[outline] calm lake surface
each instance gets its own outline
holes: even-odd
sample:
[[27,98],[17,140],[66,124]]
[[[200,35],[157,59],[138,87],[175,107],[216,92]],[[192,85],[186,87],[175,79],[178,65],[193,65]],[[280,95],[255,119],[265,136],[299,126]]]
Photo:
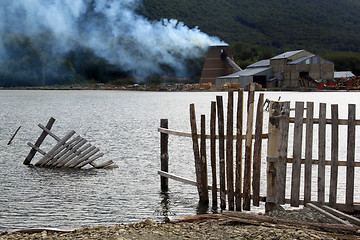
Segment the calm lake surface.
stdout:
[[[161,118],[169,118],[169,129],[190,132],[189,119],[189,104],[195,103],[198,121],[201,114],[206,114],[208,120],[210,113],[210,102],[215,100],[217,95],[222,95],[226,104],[227,92],[148,92],[126,91],[15,91],[1,90],[0,96],[0,232],[24,228],[47,227],[70,228],[98,225],[136,222],[149,218],[160,221],[166,216],[175,215],[195,214],[199,211],[196,187],[169,180],[170,191],[166,194],[160,193],[160,178],[157,173],[160,168],[160,135],[157,130]],[[113,160],[120,168],[108,170],[70,170],[29,167],[22,164],[30,149],[26,143],[34,143],[42,131],[38,126],[39,123],[45,125],[50,117],[54,117],[56,121],[52,130],[59,137],[65,136],[69,131],[73,130],[99,148],[106,155],[95,162]],[[315,101],[315,117],[318,116],[318,103],[339,104],[340,118],[347,118],[347,103],[357,103],[360,99],[360,92],[320,92],[316,93],[280,92],[264,92],[265,98],[276,100],[281,96],[281,101],[291,101],[291,107],[295,106],[295,101]],[[195,179],[191,139],[169,136],[170,172],[189,179]],[[47,150],[54,144],[55,140],[48,136],[41,148]],[[22,126],[11,145],[6,145],[19,126]],[[264,132],[266,132],[268,115],[265,111]],[[38,153],[31,163],[36,163],[40,156]],[[340,151],[340,157],[346,158],[345,151]],[[357,187],[355,201],[360,201]],[[330,117],[330,105],[328,105],[328,117]],[[339,180],[339,188],[345,184]],[[341,134],[347,130],[340,127]],[[357,120],[360,110],[357,105]],[[339,189],[339,196],[344,193]],[[359,178],[358,171],[354,177]],[[360,144],[356,144],[357,152]],[[260,191],[265,194],[265,188]]]

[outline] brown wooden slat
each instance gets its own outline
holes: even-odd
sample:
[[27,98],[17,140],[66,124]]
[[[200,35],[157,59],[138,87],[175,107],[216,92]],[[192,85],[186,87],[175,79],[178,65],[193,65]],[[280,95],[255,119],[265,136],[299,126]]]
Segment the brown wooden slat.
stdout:
[[[318,156],[319,160],[318,161],[318,200],[321,204],[325,202],[325,168],[326,146],[326,104],[324,103],[320,103],[319,116],[318,138],[318,149],[319,147]],[[314,164],[313,162],[312,160],[312,164]]]
[[198,139],[196,121],[195,106],[194,104],[190,104],[190,120],[192,136],[193,146],[193,150],[195,162],[196,178],[198,184],[197,185],[199,196],[199,201],[202,203],[208,203],[208,193],[207,189],[204,191],[202,179],[201,174],[202,167],[200,155]]
[[236,142],[236,166],[235,173],[236,171],[235,188],[235,201],[236,211],[241,211],[242,195],[242,144],[243,122],[243,107],[244,89],[239,89],[238,92],[237,114],[236,137],[237,135]]
[[228,204],[229,210],[234,210],[234,180],[233,159],[233,137],[232,139],[233,133],[233,91],[229,91],[228,94],[227,120],[226,151],[226,176],[227,180],[228,200]]
[[217,175],[216,168],[217,170],[216,163],[216,137],[215,139],[216,131],[216,102],[212,101],[211,103],[210,126],[210,157],[212,172],[212,186],[214,186],[213,190],[212,191],[212,204],[213,206],[217,206],[217,190],[216,192],[217,184]]
[[225,160],[225,149],[224,144],[225,146],[224,135],[224,118],[223,105],[223,101],[222,96],[218,96],[216,97],[217,103],[218,124],[219,146],[219,171],[220,177],[219,175],[220,183],[220,206],[223,211],[226,207],[226,194],[225,191],[226,187]]
[[200,146],[201,172],[201,184],[202,192],[207,192],[204,194],[207,198],[207,201],[204,202],[208,202],[208,192],[207,188],[208,184],[207,169],[207,164],[206,145],[206,137],[205,139],[206,131],[206,122],[205,115],[201,115],[201,131]]
[[286,177],[287,167],[287,156],[288,140],[289,124],[290,102],[283,102],[282,105],[282,109],[279,124],[279,140],[277,150],[278,159],[277,166],[276,175],[277,173],[276,180],[276,204],[284,204],[285,202]]
[[348,129],[347,150],[347,163],[346,190],[346,203],[350,208],[353,204],[354,196],[354,174],[355,152],[355,124],[356,108],[355,104],[349,104],[348,107],[348,123],[349,121]]
[[293,147],[293,156],[292,171],[291,194],[291,206],[299,207],[299,203],[300,185],[301,165],[302,143],[303,125],[303,121],[304,103],[302,102],[296,102],[295,111],[294,135],[293,145],[297,147]]
[[329,200],[330,206],[334,207],[337,201],[337,194],[338,162],[339,135],[338,114],[338,105],[331,105],[332,126],[331,131],[331,166],[330,183],[330,187]]
[[257,111],[255,125],[256,123],[255,130],[255,140],[254,144],[253,165],[253,180],[252,184],[253,190],[253,205],[255,206],[259,206],[260,188],[261,165],[262,139],[261,137],[263,129],[263,113],[264,95],[262,92],[259,96],[257,107]]
[[305,161],[304,182],[304,201],[305,205],[311,201],[311,193],[312,171],[312,162],[313,140],[313,123],[314,103],[312,102],[307,102],[306,118],[307,118],[306,124],[306,128],[305,149]]
[[250,206],[251,184],[251,179],[252,145],[252,137],[253,125],[254,105],[255,85],[250,83],[249,88],[248,96],[247,111],[247,127],[246,131],[245,148],[245,157],[244,176],[243,191],[244,195],[243,208],[245,210],[250,210]]

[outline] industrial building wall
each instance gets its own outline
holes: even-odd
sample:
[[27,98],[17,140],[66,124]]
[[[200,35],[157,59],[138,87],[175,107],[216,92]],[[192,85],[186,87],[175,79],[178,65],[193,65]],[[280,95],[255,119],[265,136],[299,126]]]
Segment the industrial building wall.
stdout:
[[222,50],[225,54],[223,57],[226,56],[232,59],[233,59],[233,57],[229,46],[210,46],[208,50],[203,69],[200,81],[200,83],[207,83],[212,82],[210,83],[215,84],[215,80],[217,77],[229,75],[236,72],[236,71],[226,60],[226,59],[222,58],[222,52]]

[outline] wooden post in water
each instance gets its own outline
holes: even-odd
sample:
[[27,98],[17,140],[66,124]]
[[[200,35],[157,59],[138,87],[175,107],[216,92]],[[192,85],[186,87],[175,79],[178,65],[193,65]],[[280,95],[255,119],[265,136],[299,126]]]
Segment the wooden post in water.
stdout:
[[318,132],[319,132],[318,142],[319,150],[318,154],[319,158],[318,171],[318,201],[320,204],[324,204],[325,200],[325,167],[326,145],[326,104],[324,103],[320,103],[319,116],[319,128]]
[[[160,136],[160,151],[161,167],[161,171],[168,172],[168,162],[169,158],[168,151],[168,139],[169,135],[164,133],[161,133]],[[161,191],[164,192],[168,191],[168,178],[161,176]],[[161,119],[160,122],[160,127],[163,128],[168,129],[168,119]]]
[[295,111],[294,132],[294,136],[293,145],[297,147],[293,147],[293,156],[292,171],[291,194],[291,206],[298,207],[300,203],[300,198],[299,200],[300,192],[301,167],[302,144],[303,126],[304,102],[296,102],[295,105]]
[[339,126],[338,109],[338,105],[331,105],[331,117],[332,115],[331,124],[331,163],[330,184],[329,203],[331,207],[335,207],[337,200],[337,191],[338,165],[339,137]]
[[235,184],[235,195],[236,211],[241,211],[242,193],[242,143],[243,121],[243,101],[244,89],[239,89],[238,92],[237,114],[236,137],[236,167],[235,171],[236,171],[235,177],[236,175]]
[[254,144],[253,165],[253,180],[252,184],[253,190],[253,205],[255,206],[259,206],[260,196],[260,186],[261,164],[262,141],[263,117],[263,112],[264,106],[263,108],[264,100],[264,95],[262,92],[259,96],[257,107],[257,110],[255,126],[255,140]]
[[220,189],[220,206],[223,211],[226,207],[226,195],[225,164],[225,156],[224,137],[225,139],[224,132],[224,120],[223,105],[223,101],[222,96],[217,96],[216,98],[217,102],[217,106],[218,112],[217,110],[218,117],[219,147],[219,159]]
[[207,204],[209,200],[208,197],[208,193],[207,186],[202,180],[202,161],[200,155],[199,147],[197,130],[196,121],[195,106],[194,104],[190,104],[190,119],[192,138],[193,144],[193,148],[195,163],[196,177],[197,181],[197,185],[199,196],[199,202],[205,204]]
[[214,207],[217,206],[217,184],[216,157],[216,102],[212,101],[211,104],[211,110],[210,129],[210,155],[211,159],[212,177],[212,204]]
[[349,104],[348,107],[348,129],[347,150],[347,168],[346,173],[347,171],[346,184],[346,206],[348,211],[353,211],[354,195],[354,175],[355,153],[355,126],[356,106],[353,104]]
[[255,84],[250,84],[249,87],[248,95],[247,112],[247,126],[245,144],[245,156],[244,177],[244,181],[243,190],[244,196],[243,209],[246,210],[250,210],[251,187],[251,178],[252,156],[252,142],[253,122],[254,106]]
[[280,107],[280,103],[271,101],[269,109],[269,119],[268,130],[269,138],[268,136],[267,155],[267,191],[265,209],[266,212],[271,212],[275,205],[276,188],[275,190],[276,184],[276,179],[277,157],[278,151],[279,133]]
[[290,102],[285,102],[281,104],[282,108],[280,117],[279,122],[279,130],[278,151],[278,155],[276,171],[276,195],[275,204],[285,204],[285,195],[286,183],[287,161],[288,138],[289,124]]
[[207,167],[206,145],[206,126],[205,115],[201,115],[201,126],[200,145],[200,149],[201,169],[201,185],[202,191],[204,194],[204,196],[207,200],[205,201],[201,201],[204,203],[208,203],[208,184]]
[[[29,165],[31,161],[35,155],[36,154],[36,150],[33,148],[32,148],[29,153],[25,160],[24,160],[23,164],[28,165]],[[46,131],[43,131],[42,133],[37,140],[35,144],[35,145],[38,149],[42,143],[45,139],[48,134]],[[52,127],[55,121],[55,119],[54,118],[50,118],[46,126],[46,128],[50,130]]]
[[234,210],[234,181],[233,160],[233,91],[229,91],[228,94],[228,98],[227,119],[227,124],[226,145],[226,174],[227,182],[228,200],[229,210]]

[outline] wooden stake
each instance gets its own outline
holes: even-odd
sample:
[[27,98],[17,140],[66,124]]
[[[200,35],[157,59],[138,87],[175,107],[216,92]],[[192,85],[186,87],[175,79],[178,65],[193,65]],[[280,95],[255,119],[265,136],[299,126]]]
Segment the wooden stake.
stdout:
[[228,98],[227,119],[227,124],[226,145],[226,172],[227,182],[228,198],[229,210],[234,210],[234,181],[233,160],[233,91],[229,91],[228,94]]
[[318,129],[319,135],[318,139],[319,138],[318,142],[319,150],[318,156],[319,160],[318,167],[318,202],[320,202],[320,204],[324,204],[325,200],[325,167],[326,145],[326,104],[324,103],[320,103],[319,116],[319,131]]
[[338,155],[339,145],[338,147],[339,141],[339,134],[338,113],[338,105],[331,105],[332,127],[331,134],[331,165],[330,184],[329,203],[331,207],[335,207],[337,200],[337,188],[338,168]]
[[235,189],[235,193],[236,211],[241,211],[242,195],[242,143],[243,121],[243,101],[244,89],[239,89],[238,92],[237,114],[236,137],[236,172]]
[[225,165],[225,156],[224,137],[225,139],[224,132],[224,120],[223,105],[223,101],[222,96],[218,96],[216,97],[217,103],[217,107],[218,111],[217,112],[218,116],[219,146],[219,159],[220,189],[220,202],[221,200],[220,206],[223,211],[226,207],[226,194]]
[[[168,151],[168,139],[169,135],[164,133],[161,133],[160,136],[160,153],[161,167],[161,171],[168,172],[168,162],[169,158]],[[161,191],[164,192],[168,191],[168,178],[162,176],[160,177],[161,185]],[[162,128],[168,129],[168,119],[161,119],[160,126]]]
[[213,185],[212,194],[212,204],[214,207],[217,206],[217,190],[216,192],[217,186],[217,173],[216,168],[217,170],[216,163],[216,102],[212,101],[211,104],[211,110],[210,129],[210,155],[211,159],[212,177],[212,187]]

